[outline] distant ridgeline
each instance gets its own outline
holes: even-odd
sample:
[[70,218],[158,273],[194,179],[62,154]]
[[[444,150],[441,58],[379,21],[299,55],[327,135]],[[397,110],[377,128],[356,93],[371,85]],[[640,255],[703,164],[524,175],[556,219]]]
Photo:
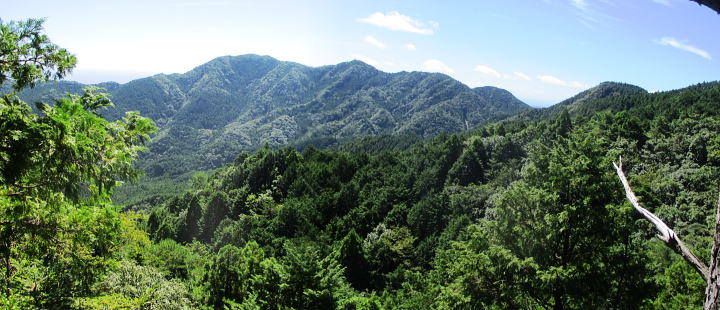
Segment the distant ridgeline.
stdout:
[[[505,90],[489,87],[472,89],[444,74],[419,72],[384,73],[360,61],[355,61],[314,68],[291,62],[283,62],[267,56],[244,55],[219,57],[184,74],[157,75],[121,84],[110,82],[98,84],[111,94],[115,107],[103,112],[107,118],[116,119],[126,111],[137,111],[155,121],[161,130],[150,146],[150,150],[139,162],[139,167],[152,177],[178,175],[191,171],[214,169],[232,161],[243,151],[254,151],[266,143],[272,147],[286,145],[335,145],[340,141],[362,136],[405,134],[426,138],[442,133],[463,132],[485,123],[512,115],[529,107]],[[74,82],[48,83],[22,92],[21,97],[29,102],[45,101],[62,96],[66,92],[78,93],[85,85]]]

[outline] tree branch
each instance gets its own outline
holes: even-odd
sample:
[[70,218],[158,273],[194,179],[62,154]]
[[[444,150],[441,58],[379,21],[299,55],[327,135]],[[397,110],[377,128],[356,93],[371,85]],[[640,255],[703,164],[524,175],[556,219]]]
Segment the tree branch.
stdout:
[[689,250],[673,230],[666,225],[661,219],[646,209],[640,206],[638,201],[627,180],[622,170],[621,157],[617,165],[614,161],[613,164],[624,187],[627,199],[628,199],[636,210],[640,213],[649,221],[654,224],[660,233],[656,236],[667,244],[666,245],[678,254],[682,256],[685,261],[692,265],[703,278],[707,282],[709,278],[709,268],[694,254]]
[[704,5],[712,9],[718,13],[719,15],[720,13],[720,1],[716,0],[690,0],[702,5]]

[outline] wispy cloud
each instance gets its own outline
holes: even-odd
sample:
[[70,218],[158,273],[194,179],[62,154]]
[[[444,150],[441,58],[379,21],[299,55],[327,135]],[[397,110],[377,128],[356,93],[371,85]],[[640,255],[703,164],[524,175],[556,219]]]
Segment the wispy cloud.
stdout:
[[406,45],[405,43],[405,48],[408,50],[414,51],[416,50],[416,46],[415,45],[411,43],[407,43]]
[[531,77],[521,72],[514,72],[513,74],[517,77],[523,80],[530,81],[531,79]]
[[451,74],[456,72],[455,71],[443,62],[439,60],[435,59],[430,59],[426,61],[425,61],[423,66],[426,71],[435,72],[439,72],[447,74]]
[[652,0],[653,2],[667,6],[671,6],[671,2],[668,0]]
[[368,35],[363,39],[367,42],[379,48],[383,49],[385,48],[385,44],[381,42],[374,37],[370,35]]
[[658,40],[655,40],[655,42],[661,45],[674,47],[675,48],[692,53],[707,59],[710,60],[712,59],[711,55],[706,51],[696,47],[679,41],[673,38],[669,37],[664,37]]
[[173,6],[178,7],[206,7],[221,6],[225,6],[231,4],[230,2],[205,2],[199,1],[197,2],[186,2],[174,4]]
[[577,81],[565,81],[553,76],[549,75],[540,75],[536,77],[544,83],[548,84],[561,86],[568,87],[583,88],[587,88],[588,86],[587,85]]
[[358,54],[351,54],[352,58],[359,60],[374,67],[377,67],[379,63],[379,62],[371,58],[364,55]]
[[[606,0],[593,1],[583,0],[567,0],[577,16],[578,23],[579,22],[588,28],[593,30],[600,26],[605,26],[610,23],[619,21],[619,19],[611,15],[602,12],[612,12],[616,10],[616,3]],[[668,1],[666,0],[658,0],[661,1]],[[606,8],[600,8],[604,6]]]
[[529,76],[521,72],[514,72],[511,74],[500,72],[491,67],[484,65],[477,65],[473,70],[484,74],[490,76],[497,78],[500,78],[508,80],[522,80],[529,81],[533,79]]
[[494,77],[500,78],[501,76],[501,74],[499,72],[492,68],[484,65],[479,65],[474,68],[474,71],[477,71],[487,75],[496,76]]
[[412,18],[396,11],[385,14],[381,12],[376,12],[367,17],[359,19],[359,21],[380,27],[395,31],[401,31],[420,34],[429,35],[433,34],[433,30],[430,28],[436,28],[440,26],[435,22],[427,22],[431,25],[429,27],[423,23]]
[[573,5],[580,10],[584,11],[587,10],[588,6],[588,3],[585,1],[587,0],[570,0]]
[[590,29],[595,29],[595,25],[599,24],[599,20],[595,17],[596,13],[589,8],[589,4],[584,0],[569,0],[570,4],[575,8],[575,12],[578,17],[578,21],[585,26]]

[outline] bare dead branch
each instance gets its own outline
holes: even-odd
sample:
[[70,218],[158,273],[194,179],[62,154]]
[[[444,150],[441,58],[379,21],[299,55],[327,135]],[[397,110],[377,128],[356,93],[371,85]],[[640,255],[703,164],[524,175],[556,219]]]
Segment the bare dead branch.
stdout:
[[636,210],[649,221],[654,224],[660,233],[656,236],[661,240],[664,241],[666,245],[678,254],[682,256],[685,261],[692,265],[703,278],[706,282],[709,281],[709,269],[706,264],[701,261],[696,255],[689,250],[681,240],[678,235],[659,218],[651,212],[646,209],[641,207],[622,170],[621,157],[617,165],[614,161],[613,164],[624,187],[626,196]]

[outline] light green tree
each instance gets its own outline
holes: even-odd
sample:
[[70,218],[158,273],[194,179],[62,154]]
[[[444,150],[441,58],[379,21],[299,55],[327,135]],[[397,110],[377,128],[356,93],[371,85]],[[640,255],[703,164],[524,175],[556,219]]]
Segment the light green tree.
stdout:
[[110,99],[96,88],[87,88],[82,95],[69,95],[50,104],[38,103],[39,114],[34,114],[28,105],[16,96],[15,92],[25,87],[33,87],[36,83],[64,77],[75,65],[77,59],[65,50],[51,43],[43,32],[43,20],[31,19],[20,22],[0,23],[0,83],[12,83],[14,91],[0,97],[0,254],[2,258],[2,300],[32,299],[35,306],[56,307],[88,292],[91,286],[105,269],[121,243],[122,221],[118,210],[111,205],[110,197],[113,188],[123,180],[130,180],[140,175],[131,165],[155,128],[150,120],[130,111],[119,121],[109,122],[99,115],[101,109],[112,105]]

